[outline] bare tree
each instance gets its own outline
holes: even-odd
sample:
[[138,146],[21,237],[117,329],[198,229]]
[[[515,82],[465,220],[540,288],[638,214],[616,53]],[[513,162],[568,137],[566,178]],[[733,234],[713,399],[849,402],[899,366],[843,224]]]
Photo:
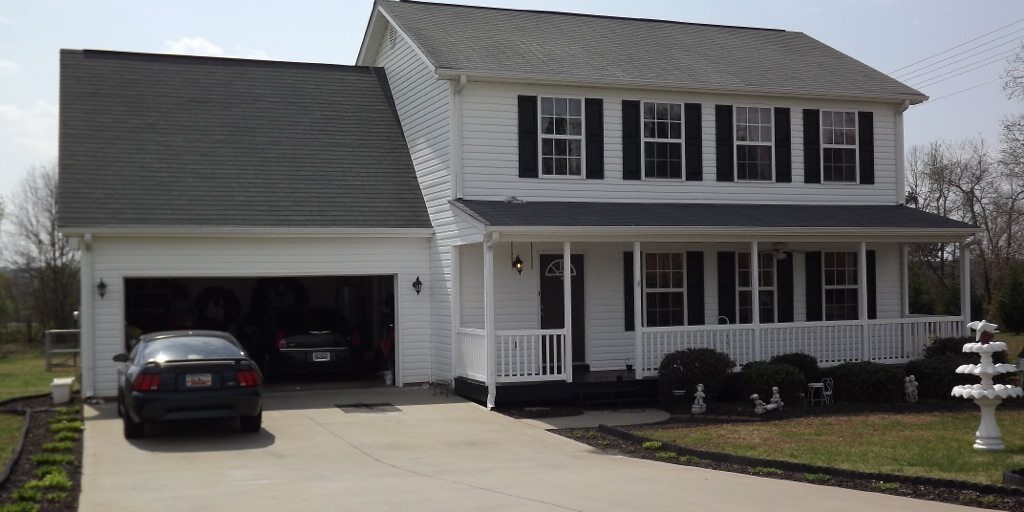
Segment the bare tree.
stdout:
[[32,168],[22,181],[17,194],[8,201],[9,212],[6,220],[10,229],[6,259],[27,277],[28,302],[36,321],[46,328],[68,327],[73,325],[72,313],[78,303],[78,277],[79,273],[78,252],[71,242],[58,231],[56,199],[57,195],[57,172],[56,163]]

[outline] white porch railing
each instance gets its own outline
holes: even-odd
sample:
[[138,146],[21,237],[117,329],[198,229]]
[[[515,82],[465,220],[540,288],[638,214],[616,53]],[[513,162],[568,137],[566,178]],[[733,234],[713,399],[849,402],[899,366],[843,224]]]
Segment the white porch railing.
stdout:
[[484,382],[487,380],[487,365],[485,355],[486,332],[482,329],[459,328],[456,335],[455,352],[456,375]]
[[904,362],[921,356],[924,347],[934,338],[961,335],[964,321],[959,317],[918,317],[910,318],[831,322],[810,322],[775,324],[761,324],[759,331],[750,325],[728,325],[642,328],[641,360],[638,367],[640,377],[656,375],[662,358],[668,353],[689,348],[709,348],[726,353],[740,365],[756,360],[766,360],[776,355],[795,352],[805,353],[813,356],[824,366],[863,360],[892,363]]
[[496,382],[510,382],[556,380],[566,380],[566,356],[565,333],[561,328],[550,330],[505,330],[496,332]]

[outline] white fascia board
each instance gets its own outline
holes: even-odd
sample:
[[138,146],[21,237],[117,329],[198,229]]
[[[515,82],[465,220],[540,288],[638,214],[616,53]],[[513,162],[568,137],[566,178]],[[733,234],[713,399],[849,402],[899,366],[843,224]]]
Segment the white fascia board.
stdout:
[[69,237],[78,237],[88,233],[95,236],[116,237],[222,237],[245,238],[319,238],[323,237],[366,238],[431,238],[434,233],[433,228],[294,228],[272,227],[213,227],[191,226],[159,226],[155,227],[135,226],[107,226],[103,227],[77,227],[60,229],[63,235]]
[[705,227],[672,227],[650,226],[611,227],[593,226],[580,227],[572,226],[540,227],[530,226],[485,227],[487,233],[500,232],[503,239],[518,241],[613,241],[712,242],[763,241],[842,242],[859,241],[913,243],[959,242],[977,234],[977,229],[941,229],[933,230],[882,228],[795,228]]
[[891,103],[900,104],[906,101],[913,105],[922,103],[929,98],[924,95],[909,95],[891,96],[818,94],[808,93],[804,91],[790,91],[779,89],[736,87],[719,87],[712,89],[705,89],[681,86],[677,83],[650,80],[602,78],[555,78],[547,76],[537,76],[512,72],[494,73],[477,73],[465,70],[447,69],[436,69],[437,78],[448,80],[458,80],[461,75],[475,81],[486,82],[517,83],[536,85],[552,85],[578,87],[608,87],[706,94],[736,94],[771,97],[804,98],[816,98],[832,100]]
[[357,56],[355,63],[358,66],[372,66],[376,58],[377,49],[379,46],[383,28],[380,24],[378,13],[380,8],[376,0],[375,0],[371,12]]

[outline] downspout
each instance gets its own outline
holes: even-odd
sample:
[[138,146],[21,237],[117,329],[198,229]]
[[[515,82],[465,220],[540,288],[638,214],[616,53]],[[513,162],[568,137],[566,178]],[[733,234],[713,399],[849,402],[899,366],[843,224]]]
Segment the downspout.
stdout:
[[467,75],[461,74],[456,82],[452,82],[452,90],[450,116],[450,153],[451,185],[451,199],[463,198],[463,161],[462,140],[463,136],[462,129],[462,92],[468,82]]
[[86,233],[81,240],[80,313],[80,331],[79,338],[81,361],[82,396],[86,398],[93,397],[95,388],[94,331],[95,310],[94,305],[94,256],[92,250],[93,237],[91,233]]
[[895,166],[896,172],[896,204],[901,205],[905,204],[906,198],[906,183],[904,133],[904,120],[903,115],[909,108],[910,104],[909,100],[904,100],[902,104],[896,109],[896,138],[895,142],[896,158]]

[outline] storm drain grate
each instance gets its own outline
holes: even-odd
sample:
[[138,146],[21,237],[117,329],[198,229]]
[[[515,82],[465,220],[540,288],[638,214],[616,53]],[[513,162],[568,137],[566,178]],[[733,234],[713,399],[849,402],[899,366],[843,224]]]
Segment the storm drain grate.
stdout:
[[400,410],[391,403],[353,403],[351,404],[336,404],[334,405],[346,413],[368,413],[391,412],[400,412]]

